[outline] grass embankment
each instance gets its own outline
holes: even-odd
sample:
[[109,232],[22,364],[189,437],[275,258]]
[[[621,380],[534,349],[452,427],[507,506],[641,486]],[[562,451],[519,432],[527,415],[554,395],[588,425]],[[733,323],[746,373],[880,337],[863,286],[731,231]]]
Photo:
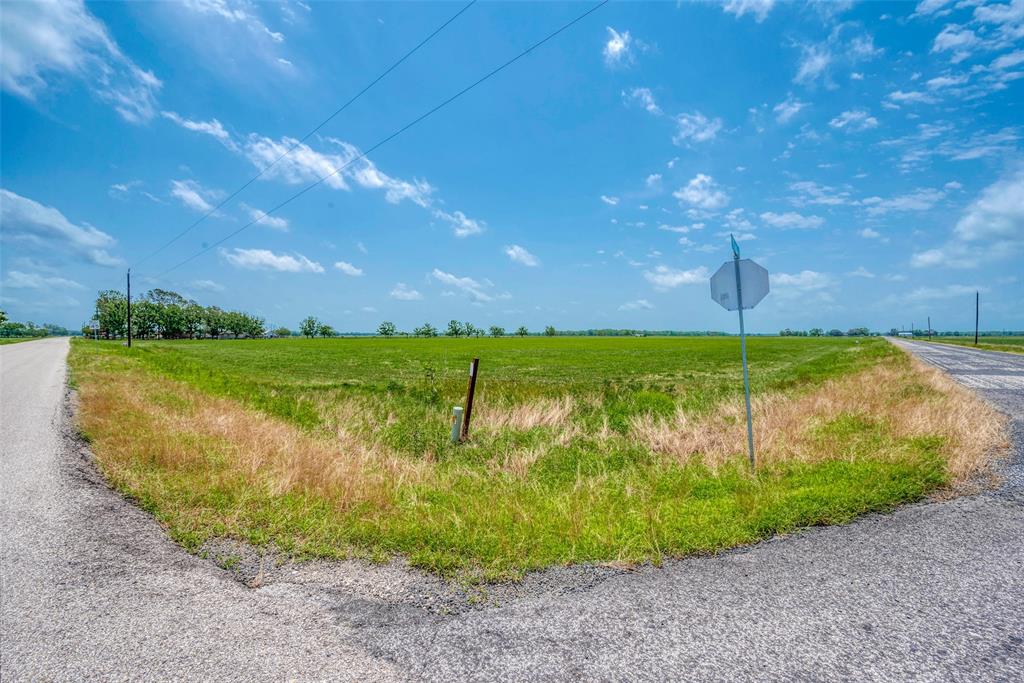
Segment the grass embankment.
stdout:
[[[351,340],[143,343],[130,351],[118,345],[75,340],[70,364],[82,399],[80,422],[108,479],[161,519],[175,539],[193,550],[212,537],[229,536],[303,556],[385,558],[403,552],[415,566],[495,579],[551,564],[596,561],[630,563],[727,548],[807,525],[843,522],[867,511],[886,509],[978,472],[1003,437],[1001,420],[990,408],[931,370],[920,368],[884,341],[752,339],[750,348],[760,466],[755,478],[745,468],[745,438],[736,339],[530,339],[487,340]],[[456,448],[447,442],[450,406],[461,402],[470,357],[482,357],[472,440]]]
[[987,336],[979,338],[979,342],[976,346],[972,337],[932,337],[929,341],[937,342],[987,350],[1020,353],[1024,354],[1024,336]]

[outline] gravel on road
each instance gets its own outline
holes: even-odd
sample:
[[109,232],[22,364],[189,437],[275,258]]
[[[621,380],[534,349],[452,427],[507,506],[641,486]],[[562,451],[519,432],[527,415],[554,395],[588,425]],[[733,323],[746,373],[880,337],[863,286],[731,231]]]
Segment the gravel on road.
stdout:
[[71,435],[64,387],[66,340],[57,339],[0,347],[2,421],[0,523],[0,667],[6,680],[143,679],[263,680],[410,679],[440,680],[697,679],[1019,680],[1024,672],[1024,505],[1020,481],[1024,462],[1024,358],[983,357],[973,350],[903,342],[901,346],[946,370],[1012,416],[1015,448],[1000,489],[958,499],[906,506],[888,515],[871,515],[845,526],[817,528],[711,557],[694,557],[630,571],[590,566],[555,568],[529,575],[520,585],[495,588],[491,606],[446,614],[427,603],[451,598],[437,580],[399,566],[373,567],[354,562],[289,564],[267,582],[241,582],[211,562],[187,554],[171,543],[153,519],[104,485],[85,449]]

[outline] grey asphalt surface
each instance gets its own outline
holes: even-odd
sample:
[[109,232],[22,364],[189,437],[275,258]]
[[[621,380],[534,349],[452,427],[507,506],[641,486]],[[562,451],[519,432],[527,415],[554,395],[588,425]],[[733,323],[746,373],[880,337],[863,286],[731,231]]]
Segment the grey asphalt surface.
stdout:
[[1024,672],[1024,449],[1024,357],[898,342],[973,387],[1014,417],[1015,455],[1006,466],[1006,483],[998,490],[948,501],[917,504],[840,527],[816,528],[714,557],[696,557],[629,572],[582,567],[534,573],[500,605],[444,616],[397,597],[433,590],[429,578],[396,567],[374,568],[352,563],[298,565],[260,588],[247,588],[211,563],[188,555],[170,543],[154,520],[106,488],[74,440],[66,437],[68,414],[63,407],[66,340],[47,340],[0,347],[2,448],[0,504],[0,669],[5,680],[72,679],[227,679],[634,680],[695,679],[1020,680]]

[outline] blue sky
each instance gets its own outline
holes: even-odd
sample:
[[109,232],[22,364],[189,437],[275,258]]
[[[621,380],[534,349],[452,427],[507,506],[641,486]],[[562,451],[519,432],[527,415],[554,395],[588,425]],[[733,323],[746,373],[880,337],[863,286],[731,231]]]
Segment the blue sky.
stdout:
[[982,291],[982,328],[1024,328],[1024,129],[1024,2],[818,3],[754,2],[609,3],[515,64],[269,217],[180,267],[174,267],[371,146],[582,12],[589,4],[477,3],[297,150],[169,248],[142,260],[239,187],[458,10],[461,4],[250,3],[227,0],[192,0],[182,3],[5,3],[2,15],[2,304],[12,318],[77,326],[89,318],[96,290],[123,287],[125,268],[133,265],[133,289],[171,288],[206,303],[252,311],[290,328],[311,313],[343,330],[372,330],[385,318],[405,328],[457,318],[480,325],[733,330],[736,320],[709,299],[708,276],[729,257],[728,233],[772,274],[772,293],[747,317],[751,329],[911,325],[965,330],[973,325],[973,292]]

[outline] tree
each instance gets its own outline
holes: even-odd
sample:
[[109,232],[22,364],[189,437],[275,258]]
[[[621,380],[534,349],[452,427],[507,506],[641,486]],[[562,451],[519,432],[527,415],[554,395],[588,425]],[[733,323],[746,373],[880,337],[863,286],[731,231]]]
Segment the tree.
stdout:
[[844,334],[841,330],[834,328],[830,330],[829,329],[828,335],[831,336],[844,336]]
[[445,334],[452,337],[458,337],[462,335],[463,331],[462,325],[456,320],[450,320],[447,326]]
[[490,336],[497,338],[497,337],[501,337],[505,336],[505,328],[498,326],[490,326],[489,330]]
[[1,310],[0,311],[0,326],[8,321],[8,317],[5,311]]
[[437,329],[428,322],[422,325],[422,326],[414,328],[413,333],[416,336],[429,337],[436,337],[438,333]]
[[847,332],[847,336],[870,336],[870,331],[865,327],[858,327],[856,328],[852,328]]
[[529,331],[526,326],[520,326],[517,330],[516,334],[521,337],[523,337],[528,336],[529,332]]
[[194,302],[190,302],[183,310],[183,328],[186,335],[190,338],[198,338],[202,336],[204,315],[205,312],[202,306]]
[[819,337],[824,336],[824,330],[818,327],[814,327],[809,331],[809,335],[813,337]]
[[462,329],[465,336],[470,337],[474,336],[477,332],[477,328],[471,323],[467,322],[462,324]]
[[319,320],[313,316],[309,316],[300,323],[299,329],[302,335],[311,338],[315,336],[319,327]]
[[99,326],[99,334],[108,339],[126,336],[127,328],[127,300],[124,294],[116,290],[99,291],[96,301],[96,311],[95,316]]
[[545,327],[544,334],[550,337],[556,336],[557,332],[553,326],[549,325]]
[[218,307],[212,306],[204,309],[203,322],[206,333],[209,337],[216,339],[220,337],[224,332],[225,328],[225,313]]
[[379,326],[377,331],[379,335],[386,337],[391,337],[395,335],[397,331],[395,324],[389,321],[383,321]]
[[291,331],[286,327],[281,326],[274,330],[274,334],[276,337],[283,338],[291,336]]
[[317,331],[318,335],[322,337],[332,337],[336,335],[336,333],[332,326],[322,323],[318,326]]

